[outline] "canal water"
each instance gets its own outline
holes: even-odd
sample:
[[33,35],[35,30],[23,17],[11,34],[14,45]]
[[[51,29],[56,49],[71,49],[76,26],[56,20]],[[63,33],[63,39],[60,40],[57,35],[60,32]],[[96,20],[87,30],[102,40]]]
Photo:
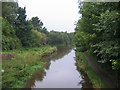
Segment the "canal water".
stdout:
[[73,49],[66,47],[62,48],[64,47],[59,47],[57,53],[48,57],[43,60],[44,61],[46,62],[47,60],[47,63],[44,68],[45,69],[41,69],[35,72],[30,80],[28,80],[25,86],[25,88],[84,88],[84,86],[91,87],[91,86],[86,76],[84,76],[85,74],[79,72],[77,69],[75,57],[75,51]]

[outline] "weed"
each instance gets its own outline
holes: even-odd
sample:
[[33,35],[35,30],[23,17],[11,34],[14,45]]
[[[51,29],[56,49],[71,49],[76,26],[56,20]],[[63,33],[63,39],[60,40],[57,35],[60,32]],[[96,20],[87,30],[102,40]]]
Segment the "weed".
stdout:
[[84,54],[81,52],[76,52],[76,58],[77,62],[76,60],[78,66],[81,70],[85,71],[85,72],[88,76],[90,80],[90,81],[93,85],[93,88],[106,88],[106,87],[101,80],[97,75],[89,66],[85,57],[84,58]]
[[1,79],[3,80],[2,83],[3,88],[19,88],[23,87],[26,81],[31,77],[32,73],[36,71],[37,69],[42,68],[45,63],[46,62],[43,62],[41,61],[42,57],[43,54],[47,53],[51,53],[57,50],[56,49],[55,47],[45,46],[46,47],[37,48],[33,48],[17,50],[5,52],[2,53],[16,53],[16,56],[15,57],[10,59],[11,60],[3,61],[2,69],[3,67],[4,72],[2,74],[3,78]]

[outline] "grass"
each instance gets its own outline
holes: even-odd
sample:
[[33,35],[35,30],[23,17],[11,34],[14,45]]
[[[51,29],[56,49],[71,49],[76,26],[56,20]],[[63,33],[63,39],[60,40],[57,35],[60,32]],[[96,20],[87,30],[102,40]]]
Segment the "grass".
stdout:
[[93,88],[106,88],[106,87],[101,80],[97,75],[89,66],[85,57],[84,58],[84,54],[81,52],[76,52],[76,61],[78,66],[81,70],[85,71],[85,72],[90,80],[90,81],[93,85]]
[[22,88],[27,80],[30,79],[31,76],[33,72],[34,72],[38,69],[43,67],[45,63],[46,62],[43,62],[41,61],[43,57],[41,57],[45,54],[50,54],[56,51],[56,48],[55,47],[45,46],[44,47],[38,48],[29,48],[18,50],[2,52],[5,53],[16,53],[16,56],[15,57],[10,59],[10,60],[3,61],[2,65],[2,69],[5,71],[2,73],[3,78],[2,76],[2,84],[3,88]]

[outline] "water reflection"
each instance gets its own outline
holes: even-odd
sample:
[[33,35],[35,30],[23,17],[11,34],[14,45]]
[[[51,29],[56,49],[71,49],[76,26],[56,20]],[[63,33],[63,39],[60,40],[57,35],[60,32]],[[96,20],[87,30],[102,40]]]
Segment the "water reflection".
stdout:
[[[86,77],[84,73],[83,74],[77,71],[79,70],[76,69],[80,69],[76,66],[76,62],[74,56],[75,58],[75,51],[70,49],[72,48],[70,47],[58,47],[58,51],[54,54],[49,57],[44,58],[43,61],[47,62],[45,66],[44,65],[44,69],[41,69],[34,73],[31,79],[27,81],[26,86],[25,84],[25,88],[78,88],[87,87],[85,86],[91,87],[88,85],[90,83],[88,82],[87,81]],[[84,83],[89,83],[87,84],[86,84]]]
[[71,51],[72,47],[70,46],[66,46],[62,47],[64,46],[61,46],[57,47],[57,52],[48,57],[46,57],[41,61],[45,62],[43,61],[47,62],[46,61],[48,62],[44,65],[44,68],[37,71],[33,74],[30,80],[28,80],[25,86],[25,88],[30,88],[34,86],[35,86],[35,81],[42,81],[46,75],[46,70],[50,70],[49,69],[51,62],[50,60],[54,61],[59,59],[63,57],[69,53]]
[[58,46],[57,48],[57,52],[56,52],[52,55],[43,59],[42,61],[48,61],[53,60],[51,61],[57,60],[63,57],[69,53],[70,53],[70,52],[72,48],[71,46]]
[[78,83],[81,84],[82,84],[82,88],[93,88],[92,82],[91,84],[90,81],[86,73],[82,70],[76,65],[77,69],[78,70],[80,74],[83,79],[83,80]]

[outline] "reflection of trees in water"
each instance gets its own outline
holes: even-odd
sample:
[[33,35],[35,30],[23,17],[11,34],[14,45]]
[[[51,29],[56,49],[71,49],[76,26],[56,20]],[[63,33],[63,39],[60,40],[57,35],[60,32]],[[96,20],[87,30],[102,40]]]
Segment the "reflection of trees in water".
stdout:
[[41,69],[39,70],[33,74],[31,79],[27,81],[26,86],[25,84],[25,88],[29,88],[35,86],[35,81],[42,81],[44,76],[46,76],[46,71],[45,73],[44,69]]
[[27,81],[26,86],[25,84],[25,88],[29,88],[35,86],[35,81],[42,81],[43,79],[46,75],[45,69],[49,69],[50,63],[49,61],[48,63],[46,63],[42,69],[40,69],[34,73],[33,74],[31,79]]
[[42,60],[43,61],[47,62],[46,63],[44,66],[44,68],[37,71],[33,74],[31,79],[27,81],[26,86],[25,84],[25,88],[29,88],[35,86],[35,81],[42,81],[46,75],[45,69],[48,70],[49,70],[50,64],[51,64],[50,60],[55,60],[59,59],[63,57],[69,53],[71,51],[72,47],[68,46],[61,46],[57,47],[57,52],[52,55],[47,57]]
[[60,46],[58,47],[57,48],[57,52],[56,52],[54,56],[54,53],[51,57],[51,60],[55,60],[59,59],[63,57],[69,53],[70,53],[70,52],[72,48],[71,46],[66,46],[62,47],[64,46]]
[[79,72],[83,80],[78,83],[78,85],[82,84],[82,88],[93,88],[92,82],[91,84],[90,81],[86,73],[78,67],[77,62],[75,64],[78,72]]

